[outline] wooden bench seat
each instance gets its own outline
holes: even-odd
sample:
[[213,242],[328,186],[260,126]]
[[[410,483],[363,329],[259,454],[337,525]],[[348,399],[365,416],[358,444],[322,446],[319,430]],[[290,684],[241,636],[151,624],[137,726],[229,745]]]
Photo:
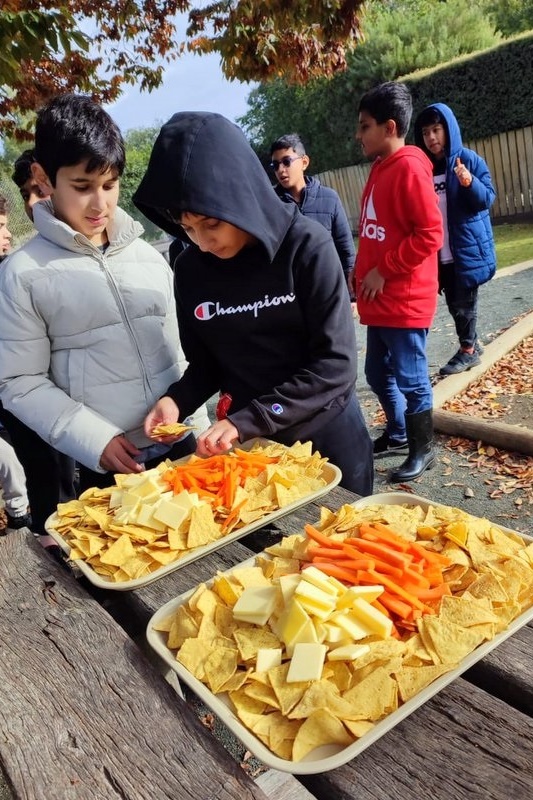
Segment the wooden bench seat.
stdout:
[[64,570],[46,555],[33,538],[19,532],[0,539],[0,761],[14,797],[29,800],[141,800],[230,798],[265,800],[266,795],[240,768],[154,668],[112,617]]

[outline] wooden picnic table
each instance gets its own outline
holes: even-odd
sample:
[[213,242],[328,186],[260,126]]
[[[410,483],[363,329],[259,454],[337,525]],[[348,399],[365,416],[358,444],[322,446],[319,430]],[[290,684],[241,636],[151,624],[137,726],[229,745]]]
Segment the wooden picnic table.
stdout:
[[[533,628],[527,625],[484,659],[345,766],[320,774],[294,776],[318,800],[449,800],[470,800],[480,798],[487,800],[530,800],[533,796],[533,772],[530,766],[533,761],[533,674],[530,661],[533,650]],[[133,621],[136,628],[145,628],[154,612],[169,600],[214,575],[216,571],[230,568],[287,534],[301,531],[305,523],[317,523],[322,505],[334,510],[357,499],[356,495],[337,487],[322,498],[278,519],[268,530],[262,529],[205,557],[144,588],[125,593],[114,592],[111,612]]]
[[[188,774],[186,788],[191,798],[274,797],[279,800],[315,797],[319,800],[417,800],[519,800],[533,797],[533,684],[531,665],[533,629],[527,625],[475,666],[346,765],[322,774],[288,776],[292,783],[267,796],[244,775],[239,779],[220,753],[213,734],[192,720],[192,713],[174,694],[170,712],[161,698],[168,702],[167,690],[162,690],[153,667],[152,676],[159,698],[148,721],[144,716],[141,723],[148,726],[142,740],[148,749],[152,732],[160,742],[159,728],[170,730],[178,717],[186,721],[185,743],[172,739],[173,767],[164,772],[174,786],[184,780],[183,770]],[[333,510],[358,498],[338,486],[324,497],[278,519],[275,524],[254,533],[180,569],[143,588],[128,592],[96,590],[82,578],[79,583],[84,599],[90,590],[92,603],[87,609],[79,597],[67,618],[68,626],[59,638],[40,635],[49,629],[49,617],[36,621],[36,649],[46,641],[68,661],[70,638],[86,638],[88,661],[101,645],[102,630],[106,630],[104,607],[126,632],[120,641],[123,652],[121,670],[135,653],[136,672],[139,655],[131,640],[141,641],[152,614],[169,600],[214,575],[250,557],[285,534],[301,531],[304,523],[318,521],[321,504]],[[117,741],[132,759],[139,740],[139,731],[134,732],[134,743],[127,741],[132,729],[131,691],[116,690],[126,707],[125,722],[110,708],[97,703],[97,728],[116,728]],[[80,692],[74,669],[68,688],[55,683],[57,714],[52,723],[62,731],[71,729],[59,720],[63,702],[68,714],[76,715],[76,699]],[[59,762],[65,754],[78,767],[80,740],[72,741],[65,734],[57,751]],[[66,797],[84,798],[86,794],[19,793],[15,797],[59,799]],[[115,747],[107,732],[104,744],[94,748],[105,763],[111,759],[108,749]],[[10,692],[16,691],[17,680],[0,667],[3,691],[7,675]],[[203,786],[204,769],[217,784],[213,770],[219,770],[218,788]],[[142,751],[134,774],[146,767],[148,756]],[[182,762],[180,752],[190,753],[194,746],[194,767],[189,758]],[[93,797],[149,797],[148,795],[113,794]],[[183,793],[153,794],[153,798],[180,797]],[[31,584],[21,588],[20,603],[30,591]],[[5,728],[0,694],[0,730]],[[0,739],[0,758],[5,758],[5,746]],[[31,589],[32,595],[44,591],[42,586]],[[46,670],[46,661],[39,661],[39,669]],[[143,679],[151,683],[143,665]],[[16,743],[22,747],[22,730]],[[106,670],[98,671],[100,683]],[[43,737],[44,722],[37,734]],[[31,653],[29,640],[23,646]],[[0,648],[6,644],[0,635]],[[73,698],[63,696],[74,691]]]

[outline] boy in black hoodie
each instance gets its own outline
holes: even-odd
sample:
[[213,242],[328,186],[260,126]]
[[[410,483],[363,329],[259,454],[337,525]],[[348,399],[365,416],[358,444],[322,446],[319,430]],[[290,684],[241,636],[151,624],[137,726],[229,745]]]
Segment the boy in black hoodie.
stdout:
[[373,475],[372,446],[355,393],[356,351],[354,325],[343,273],[331,236],[322,226],[282,203],[273,191],[264,169],[239,128],[220,114],[185,112],[174,115],[163,127],[155,143],[146,173],[133,199],[146,216],[170,234],[191,243],[175,262],[175,282],[181,340],[189,366],[180,380],[171,386],[146,418],[145,429],[184,418],[219,390],[221,395],[216,422],[198,436],[198,454],[211,455],[228,451],[235,442],[261,436],[287,444],[306,440],[343,471],[342,486],[364,496],[372,493]]

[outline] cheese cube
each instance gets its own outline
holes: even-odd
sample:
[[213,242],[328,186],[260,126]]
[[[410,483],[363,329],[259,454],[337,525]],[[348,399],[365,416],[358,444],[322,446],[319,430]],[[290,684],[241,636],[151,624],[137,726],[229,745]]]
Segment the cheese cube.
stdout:
[[270,669],[278,666],[281,664],[282,654],[281,648],[259,648],[257,652],[256,667],[256,672],[266,672]]
[[370,651],[369,645],[360,645],[353,643],[353,644],[337,647],[329,651],[326,658],[331,661],[336,661],[341,660],[352,661],[364,655]]
[[290,605],[282,614],[279,621],[279,626],[280,637],[286,646],[292,644],[303,627],[309,620],[309,616],[302,606],[294,597]]
[[112,489],[111,495],[109,501],[109,508],[112,509],[120,507],[122,504],[122,497],[123,493],[122,489],[117,487]]
[[189,511],[177,505],[170,500],[161,500],[153,514],[153,518],[171,528],[178,528],[181,523],[188,516]]
[[346,632],[352,639],[357,640],[361,639],[373,634],[375,632],[371,627],[366,625],[361,619],[357,618],[351,613],[340,611],[332,615],[330,621]]
[[384,587],[380,585],[371,585],[367,586],[350,586],[339,599],[337,603],[337,608],[340,609],[351,607],[354,600],[360,598],[364,599],[369,603],[378,598],[384,590]]
[[352,606],[352,614],[355,615],[358,621],[372,630],[372,633],[376,634],[382,638],[386,638],[390,636],[392,631],[392,620],[365,600],[361,598],[355,600]]
[[327,649],[325,645],[317,643],[296,643],[286,679],[287,683],[303,681],[319,680],[322,674],[323,667]]
[[345,630],[330,622],[326,621],[324,624],[325,632],[325,641],[331,644],[336,644],[342,640],[346,639],[347,634]]
[[154,518],[154,512],[157,508],[157,504],[153,504],[146,503],[141,505],[137,512],[136,522],[139,525],[150,528],[157,531],[164,532],[167,530],[167,526],[163,522],[159,521]]
[[299,583],[301,579],[300,574],[289,574],[279,576],[279,582],[285,606],[287,606],[292,598],[296,587]]
[[322,590],[326,594],[335,597],[339,594],[336,588],[331,582],[328,576],[317,568],[313,566],[309,566],[302,570],[301,577],[305,580]]
[[265,625],[274,610],[277,601],[278,593],[278,588],[274,586],[262,586],[260,587],[252,587],[245,589],[233,607],[233,612],[234,618],[243,621],[251,622],[258,625]]
[[303,596],[324,604],[324,606],[335,606],[335,595],[327,592],[308,581],[302,577],[295,589],[295,595],[298,597]]
[[295,594],[295,596],[305,610],[320,620],[326,620],[335,608],[334,599],[331,604],[326,605],[322,602],[308,597],[300,596]]

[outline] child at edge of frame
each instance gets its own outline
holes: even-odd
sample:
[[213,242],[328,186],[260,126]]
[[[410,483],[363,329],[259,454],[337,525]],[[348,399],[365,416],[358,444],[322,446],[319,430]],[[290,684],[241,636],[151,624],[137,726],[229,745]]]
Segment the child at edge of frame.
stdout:
[[0,392],[3,405],[54,448],[72,457],[79,463],[79,490],[113,485],[115,473],[137,473],[156,465],[166,457],[178,458],[196,450],[192,433],[171,446],[144,436],[143,418],[168,384],[179,379],[179,342],[171,270],[163,257],[150,245],[140,239],[143,227],[118,207],[119,183],[125,164],[124,141],[116,124],[100,106],[84,95],[64,94],[53,99],[38,112],[32,173],[44,198],[32,207],[37,235],[10,256],[0,273]]
[[469,370],[479,364],[483,350],[477,335],[477,317],[478,287],[492,278],[496,270],[496,257],[493,234],[489,211],[496,197],[489,169],[484,159],[472,150],[464,147],[458,122],[451,108],[440,102],[425,108],[416,118],[414,128],[415,142],[432,160],[434,184],[444,222],[444,242],[439,254],[439,292],[443,293],[457,333],[460,348],[438,372],[442,375],[450,375]]
[[372,446],[355,391],[357,361],[354,322],[342,268],[330,233],[322,225],[303,216],[295,204],[289,207],[277,197],[260,162],[239,127],[221,115],[204,112],[177,112],[161,129],[152,151],[148,167],[133,201],[146,216],[169,233],[190,243],[175,261],[175,283],[181,339],[189,366],[180,380],[172,383],[145,419],[145,432],[158,423],[176,422],[218,391],[221,396],[217,421],[198,437],[199,455],[226,453],[234,443],[261,436],[289,445],[297,441],[311,441],[313,448],[342,470],[342,487],[364,496],[372,494],[373,478]]
[[387,476],[390,482],[407,482],[419,476],[434,464],[432,407],[433,403],[425,343],[437,306],[437,253],[442,244],[442,220],[433,186],[431,162],[420,149],[404,143],[412,115],[412,98],[406,84],[386,82],[368,91],[360,100],[357,136],[365,155],[373,162],[362,196],[359,229],[359,244],[354,273],[354,289],[361,323],[367,326],[367,345],[365,371],[368,383],[379,399],[387,420],[384,432],[374,442],[374,453],[379,455],[408,448],[407,459]]

